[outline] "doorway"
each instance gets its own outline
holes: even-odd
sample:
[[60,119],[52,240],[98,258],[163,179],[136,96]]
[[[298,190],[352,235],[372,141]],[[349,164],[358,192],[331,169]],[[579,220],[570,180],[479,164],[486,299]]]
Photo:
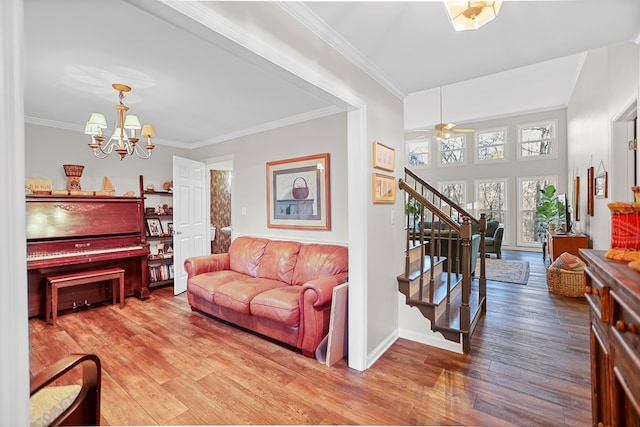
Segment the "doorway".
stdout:
[[231,242],[231,231],[232,217],[231,213],[232,175],[233,163],[231,159],[223,160],[219,159],[218,161],[207,162],[207,166],[210,171],[210,208],[211,242],[210,249],[212,254],[227,253]]

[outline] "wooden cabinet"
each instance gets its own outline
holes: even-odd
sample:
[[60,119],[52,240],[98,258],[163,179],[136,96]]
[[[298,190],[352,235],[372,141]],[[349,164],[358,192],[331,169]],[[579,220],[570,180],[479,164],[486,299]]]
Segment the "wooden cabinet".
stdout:
[[604,258],[604,251],[579,249],[580,255],[588,262],[586,294],[591,313],[591,332],[592,421],[594,426],[640,426],[640,274],[628,267],[627,262],[614,261]]
[[[144,225],[146,232],[146,240],[149,245],[150,254],[148,257],[147,288],[151,289],[155,287],[173,285],[174,274],[173,253],[173,217],[172,213],[173,195],[171,191],[153,189],[144,183],[143,176],[140,176],[140,191],[145,201]],[[140,297],[148,297],[148,294]]]
[[583,234],[579,235],[569,234],[558,234],[547,232],[547,239],[548,251],[551,261],[552,262],[563,253],[566,252],[580,257],[579,250],[581,248],[586,249],[589,247],[588,236]]

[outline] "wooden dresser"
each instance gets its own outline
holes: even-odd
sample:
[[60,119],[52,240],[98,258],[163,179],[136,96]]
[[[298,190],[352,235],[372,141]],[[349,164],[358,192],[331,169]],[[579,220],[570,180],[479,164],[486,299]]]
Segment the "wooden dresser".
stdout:
[[594,426],[640,426],[640,273],[629,268],[626,262],[613,261],[605,258],[603,251],[580,249],[580,255],[588,262],[586,288],[586,296],[591,312],[591,367],[592,389],[592,417]]
[[548,252],[552,263],[557,258],[563,253],[567,252],[573,255],[579,256],[579,249],[583,248],[587,249],[589,246],[588,236],[584,234],[558,234],[547,232]]

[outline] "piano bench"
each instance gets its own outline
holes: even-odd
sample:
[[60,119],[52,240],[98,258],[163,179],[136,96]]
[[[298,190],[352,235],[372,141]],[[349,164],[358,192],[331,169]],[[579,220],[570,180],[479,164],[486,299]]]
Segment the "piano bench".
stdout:
[[47,322],[51,319],[54,326],[56,324],[58,307],[58,290],[61,288],[69,287],[102,281],[111,280],[112,284],[112,289],[113,303],[115,306],[117,299],[117,284],[119,284],[120,308],[124,308],[124,269],[118,268],[109,268],[100,270],[86,271],[56,276],[46,277],[46,313],[45,317]]

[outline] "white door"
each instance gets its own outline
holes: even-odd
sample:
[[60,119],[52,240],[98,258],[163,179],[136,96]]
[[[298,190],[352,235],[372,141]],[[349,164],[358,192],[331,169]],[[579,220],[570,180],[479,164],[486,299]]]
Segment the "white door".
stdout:
[[173,160],[174,232],[174,294],[176,295],[186,291],[187,275],[184,269],[184,260],[189,257],[209,254],[209,242],[208,235],[209,229],[208,218],[209,196],[204,163],[174,156]]

